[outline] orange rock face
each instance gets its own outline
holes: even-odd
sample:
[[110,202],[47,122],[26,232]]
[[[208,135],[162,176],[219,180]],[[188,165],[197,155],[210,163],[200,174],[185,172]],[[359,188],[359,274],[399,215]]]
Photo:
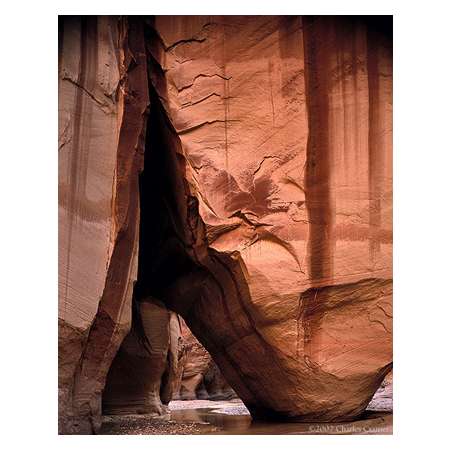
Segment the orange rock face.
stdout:
[[[204,224],[204,236],[195,243],[209,255],[193,256],[204,266],[206,282],[196,290],[181,279],[172,307],[183,309],[182,294],[195,304],[185,313],[188,324],[222,369],[224,375],[255,416],[270,416],[308,420],[349,419],[362,412],[392,364],[392,228],[391,155],[392,61],[389,35],[384,23],[369,23],[357,19],[280,17],[157,17],[154,26],[160,38],[151,48],[154,65],[152,81],[181,142],[177,151],[185,156],[185,176],[199,204],[199,218]],[[158,65],[165,77],[159,76]]]
[[171,313],[159,302],[153,299],[147,299],[139,304],[139,321],[133,319],[133,327],[124,340],[117,354],[109,371],[105,389],[102,397],[103,401],[102,410],[104,414],[150,414],[161,415],[169,411],[167,405],[171,399],[176,383],[176,377],[178,370],[178,341],[180,337],[180,327],[175,313]]
[[[148,101],[148,88],[142,24],[137,21],[130,27],[128,21],[107,17],[66,17],[60,23],[59,50],[59,386],[60,432],[69,433],[91,432],[99,427],[101,416],[101,394],[111,362],[131,324],[131,298],[136,277],[139,219],[139,196],[138,175],[143,163],[143,149]],[[132,63],[138,66],[130,70]]]
[[189,400],[200,399],[223,400],[237,397],[236,395],[225,379],[207,351],[192,334],[180,317],[183,354],[180,360],[178,392],[175,393],[174,399]]
[[[60,57],[60,403],[63,429],[71,431],[72,417],[85,417],[88,424],[101,415],[101,390],[117,399],[128,388],[104,382],[122,339],[131,327],[131,302],[140,310],[149,297],[183,316],[189,328],[207,350],[254,417],[312,421],[348,420],[361,413],[392,366],[392,48],[390,23],[384,18],[224,16],[164,16],[154,18],[70,20],[62,29]],[[119,356],[130,343],[125,340]]]

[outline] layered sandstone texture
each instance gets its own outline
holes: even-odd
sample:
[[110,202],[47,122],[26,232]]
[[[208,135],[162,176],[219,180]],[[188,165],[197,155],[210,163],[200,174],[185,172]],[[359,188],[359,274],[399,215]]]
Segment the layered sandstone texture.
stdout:
[[59,26],[59,416],[59,432],[64,433],[90,433],[99,428],[101,416],[101,395],[110,365],[131,324],[131,300],[134,282],[137,275],[137,257],[139,218],[139,195],[138,176],[143,164],[143,145],[145,134],[145,118],[149,99],[142,25],[137,22],[131,25],[129,20],[110,17],[62,17]]
[[194,336],[184,322],[180,317],[182,344],[182,353],[179,364],[179,374],[180,378],[177,387],[177,392],[174,393],[173,399],[188,400],[202,399],[211,400],[224,400],[236,398],[236,394],[226,381],[219,369],[210,355],[207,351]]
[[316,17],[156,17],[153,24],[155,35],[149,43],[151,81],[179,140],[176,151],[183,163],[181,171],[197,204],[187,209],[191,236],[186,249],[198,270],[190,269],[164,294],[169,306],[182,312],[189,326],[220,367],[222,372],[255,417],[271,417],[296,420],[347,420],[362,413],[392,364],[392,53],[389,21],[380,19]]
[[[383,18],[226,16],[166,16],[137,18],[90,17],[65,19],[60,32],[60,142],[59,147],[60,267],[60,415],[62,432],[90,432],[98,428],[104,389],[104,407],[161,411],[176,381],[181,368],[167,361],[176,354],[169,309],[181,315],[254,417],[311,421],[349,420],[360,415],[392,366],[392,41],[389,21]],[[122,375],[133,367],[134,378],[127,384]],[[141,380],[139,395],[129,384]],[[151,353],[147,340],[159,342]]]
[[167,405],[172,398],[178,374],[178,369],[180,329],[177,315],[167,310],[163,304],[157,300],[149,298],[137,305],[139,309],[135,314],[139,314],[139,319],[133,318],[131,330],[124,340],[109,371],[103,396],[103,414],[152,414],[158,416],[169,412]]

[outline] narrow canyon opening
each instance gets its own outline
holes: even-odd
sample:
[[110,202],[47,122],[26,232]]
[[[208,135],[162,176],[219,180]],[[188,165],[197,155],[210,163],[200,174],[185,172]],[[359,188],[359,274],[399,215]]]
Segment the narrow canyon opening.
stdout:
[[[139,179],[140,217],[138,272],[132,300],[132,323],[130,332],[125,338],[109,370],[102,400],[102,414],[162,414],[168,411],[167,406],[172,399],[190,400],[199,399],[228,399],[237,397],[206,350],[197,340],[179,314],[185,312],[196,299],[188,295],[183,298],[183,310],[179,310],[179,302],[173,301],[173,290],[179,280],[201,280],[208,277],[203,268],[193,260],[188,250],[189,242],[183,217],[188,206],[184,186],[184,159],[177,151],[178,139],[151,81],[149,81],[150,108],[147,120],[144,157],[144,167]],[[190,206],[196,208],[196,204]]]
[[[251,359],[252,348],[264,349],[267,358],[257,370],[262,373],[274,372],[277,378],[290,377],[289,366],[303,364],[286,353],[274,351],[259,328],[264,322],[252,304],[245,274],[237,257],[231,252],[217,252],[208,245],[207,236],[215,227],[205,227],[199,212],[199,200],[188,181],[187,166],[179,135],[169,117],[164,99],[168,99],[166,73],[154,56],[162,41],[150,23],[146,23],[144,29],[146,49],[149,101],[144,149],[144,166],[139,178],[140,223],[139,240],[138,273],[132,300],[132,321],[131,330],[124,340],[109,370],[102,400],[103,414],[163,414],[168,412],[168,403],[175,398],[190,399],[209,396],[205,383],[208,379],[217,380],[225,397],[236,395],[211,359],[215,357],[232,384],[236,387],[254,418],[276,420],[292,420],[292,392],[281,392],[278,399],[273,398],[270,379],[257,379],[245,373],[242,366],[236,363],[233,353],[238,348]],[[293,384],[308,385],[316,376],[328,379],[324,389],[332,389],[333,383],[330,375],[315,368],[310,376],[298,377],[292,374]],[[197,362],[202,369],[189,367],[183,385],[183,375],[187,358],[180,350],[184,338],[194,355],[197,351]],[[377,377],[381,381],[387,371],[384,367]],[[213,327],[220,338],[205,330]],[[272,405],[278,402],[284,404],[278,411]],[[355,409],[363,410],[364,406],[360,403]],[[197,341],[194,334],[200,339],[206,348]],[[214,231],[219,234],[224,230]]]
[[166,290],[177,278],[193,270],[194,266],[185,249],[181,205],[183,200],[183,176],[180,172],[180,166],[174,146],[170,140],[171,126],[153,86],[150,83],[150,113],[148,118],[144,162],[144,169],[140,177],[140,207],[141,211],[139,249],[138,277],[135,289],[135,302],[140,302],[149,297],[160,299],[164,298]]
[[60,34],[60,249],[60,429],[64,432],[96,432],[103,416],[137,414],[164,416],[171,400],[239,396],[254,419],[284,422],[328,422],[352,420],[361,416],[392,365],[392,176],[391,172],[392,58],[391,40],[360,18],[293,17],[108,17],[68,19]]

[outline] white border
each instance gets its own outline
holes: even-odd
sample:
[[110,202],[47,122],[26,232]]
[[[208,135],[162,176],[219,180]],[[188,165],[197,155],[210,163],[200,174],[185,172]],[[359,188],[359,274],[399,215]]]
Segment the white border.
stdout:
[[[2,133],[0,190],[2,201],[1,241],[2,257],[2,350],[1,361],[2,439],[5,448],[79,448],[81,444],[94,444],[96,448],[121,449],[126,442],[134,448],[200,448],[203,444],[220,448],[239,444],[271,448],[278,445],[315,449],[332,446],[336,449],[424,448],[439,449],[447,444],[449,353],[447,348],[449,323],[449,297],[446,285],[450,277],[449,256],[449,191],[450,167],[448,155],[450,60],[448,48],[450,19],[441,2],[396,2],[379,0],[375,2],[347,1],[279,1],[269,3],[236,1],[216,2],[171,1],[166,2],[97,0],[70,2],[60,0],[49,2],[14,2],[3,7],[1,38]],[[394,26],[394,162],[395,316],[394,437],[386,436],[106,436],[57,436],[57,219],[57,154],[57,13],[64,14],[389,14],[395,13]]]

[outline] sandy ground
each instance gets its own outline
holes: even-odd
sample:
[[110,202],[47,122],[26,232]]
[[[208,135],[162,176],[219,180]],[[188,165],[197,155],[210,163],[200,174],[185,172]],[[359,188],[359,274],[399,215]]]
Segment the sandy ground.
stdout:
[[190,409],[208,408],[212,410],[211,412],[232,415],[251,415],[247,409],[240,399],[234,399],[227,401],[196,400],[190,401],[173,401],[169,403],[169,407],[171,411],[174,411]]
[[105,416],[103,422],[101,430],[99,434],[108,435],[169,435],[173,434],[180,435],[187,435],[208,434],[219,430],[218,428],[207,424],[191,422],[192,423],[181,423],[167,419],[157,419],[143,415],[128,415],[124,416]]
[[163,418],[139,415],[117,416],[105,416],[100,434],[117,434],[164,435],[177,434],[181,435],[212,434],[321,434],[392,434],[392,396],[391,387],[386,385],[386,389],[380,389],[377,396],[371,403],[372,411],[368,411],[365,416],[355,422],[341,423],[318,423],[314,424],[296,423],[272,423],[252,422],[250,415],[244,404],[238,399],[226,401],[192,400],[194,401],[172,401],[169,405],[171,413]]
[[139,435],[168,435],[172,434],[185,435],[208,434],[341,434],[392,434],[392,383],[390,379],[384,381],[370,403],[364,416],[357,421],[345,423],[318,423],[314,424],[296,423],[272,423],[252,422],[251,417],[247,409],[240,399],[219,401],[203,400],[181,401],[173,401],[169,403],[170,413],[163,417],[157,417],[145,415],[105,416],[100,434]]

